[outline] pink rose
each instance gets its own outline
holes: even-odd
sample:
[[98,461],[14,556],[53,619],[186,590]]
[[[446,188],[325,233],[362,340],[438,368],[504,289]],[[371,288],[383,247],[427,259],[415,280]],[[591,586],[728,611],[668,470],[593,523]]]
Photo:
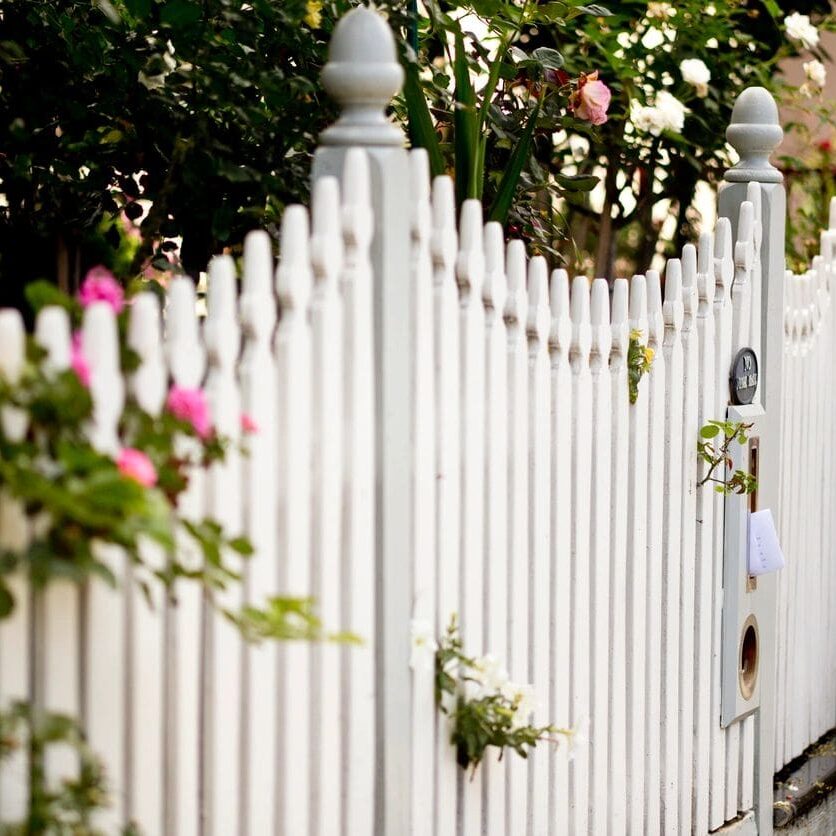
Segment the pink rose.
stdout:
[[145,487],[151,487],[157,483],[157,473],[153,464],[147,455],[141,451],[133,448],[125,448],[120,451],[116,464],[121,474]]
[[241,429],[244,434],[253,434],[259,432],[259,426],[251,416],[246,413],[242,413],[241,418]]
[[176,418],[188,422],[201,438],[205,438],[211,433],[211,423],[209,409],[205,394],[201,388],[192,389],[176,386],[172,386],[167,399],[167,408]]
[[124,307],[124,291],[110,271],[102,266],[97,266],[88,271],[79,291],[79,301],[85,308],[94,302],[101,301],[108,303],[116,314],[120,314]]
[[611,99],[611,91],[604,83],[598,80],[598,72],[596,71],[588,75],[581,75],[576,91],[572,94],[570,105],[576,117],[589,122],[594,125],[604,124],[607,120],[607,112]]
[[81,384],[86,388],[90,387],[91,374],[88,362],[83,352],[81,334],[77,332],[72,335],[71,347],[70,364],[71,368],[78,378]]

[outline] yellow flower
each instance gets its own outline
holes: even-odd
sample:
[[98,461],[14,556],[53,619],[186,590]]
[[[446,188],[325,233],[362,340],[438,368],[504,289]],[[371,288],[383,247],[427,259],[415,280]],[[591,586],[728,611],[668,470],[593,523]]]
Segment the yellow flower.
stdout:
[[655,355],[655,351],[651,348],[646,345],[643,349],[645,364],[649,367],[653,362]]
[[306,14],[304,18],[305,23],[311,28],[314,29],[319,28],[321,24],[321,12],[323,3],[322,0],[308,0],[306,7]]

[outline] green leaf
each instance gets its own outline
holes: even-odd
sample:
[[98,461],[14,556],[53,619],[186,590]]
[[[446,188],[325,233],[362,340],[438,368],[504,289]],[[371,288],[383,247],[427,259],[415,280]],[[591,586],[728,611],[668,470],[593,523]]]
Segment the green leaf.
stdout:
[[583,192],[590,191],[595,188],[599,181],[598,177],[594,175],[565,175],[555,171],[555,179],[560,186],[566,191],[573,192]]
[[14,598],[10,590],[6,584],[0,581],[0,619],[6,618],[10,615],[14,608],[15,603]]
[[152,4],[152,0],[124,0],[127,9],[135,18],[146,18],[150,13]]
[[521,136],[511,155],[510,159],[501,179],[494,202],[490,210],[488,219],[505,224],[516,194],[522,171],[530,156],[533,135],[540,109],[540,102],[538,101],[531,113]]
[[189,0],[169,0],[163,7],[160,13],[160,17],[161,23],[176,27],[181,27],[191,25],[200,20],[202,12],[200,5]]
[[784,17],[784,13],[779,4],[774,0],[763,0],[763,5],[775,21],[776,20],[780,20]]
[[612,12],[607,8],[598,4],[590,4],[588,5],[581,5],[576,7],[577,10],[594,16],[611,16]]
[[559,69],[563,67],[564,63],[564,59],[561,53],[554,49],[546,47],[541,47],[534,50],[532,54],[534,59],[544,68],[549,69]]
[[719,427],[710,424],[703,426],[700,430],[700,435],[702,438],[709,439],[713,438],[717,436],[719,432]]
[[53,305],[61,307],[71,312],[76,311],[77,305],[74,300],[49,281],[41,279],[27,284],[24,291],[27,300],[35,313],[48,306]]
[[468,198],[478,197],[477,179],[474,175],[474,160],[477,153],[479,117],[476,108],[476,99],[470,76],[463,35],[458,31],[455,38],[454,75],[456,84],[455,91],[456,106],[454,116],[455,166],[456,198],[458,205]]
[[411,62],[407,62],[405,68],[405,83],[403,91],[404,100],[406,104],[408,117],[408,129],[412,146],[423,148],[427,151],[432,176],[438,176],[445,173],[445,165],[439,142],[428,106],[426,97],[420,83],[417,65]]

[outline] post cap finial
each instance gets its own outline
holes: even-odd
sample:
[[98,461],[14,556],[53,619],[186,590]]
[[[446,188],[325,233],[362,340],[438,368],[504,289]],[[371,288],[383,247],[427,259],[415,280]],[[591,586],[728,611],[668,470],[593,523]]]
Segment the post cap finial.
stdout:
[[403,70],[398,61],[394,37],[385,19],[373,10],[362,6],[354,9],[343,17],[334,29],[329,49],[329,60],[322,72],[322,81],[327,92],[341,104],[343,111],[338,121],[322,134],[322,144],[333,146],[403,146],[404,134],[386,118],[385,109],[402,84]]
[[740,156],[739,162],[725,174],[725,180],[732,182],[753,182],[775,183],[783,181],[782,175],[769,161],[770,155],[779,145],[784,135],[779,121],[778,108],[772,95],[763,87],[749,87],[738,96],[733,109],[731,122],[726,132],[727,139]]

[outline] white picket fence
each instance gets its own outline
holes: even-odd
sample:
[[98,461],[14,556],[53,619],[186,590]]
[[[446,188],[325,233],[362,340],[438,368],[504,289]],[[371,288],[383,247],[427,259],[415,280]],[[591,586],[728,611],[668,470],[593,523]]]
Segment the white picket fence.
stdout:
[[821,234],[821,253],[803,275],[787,273],[785,289],[784,371],[782,397],[783,419],[780,532],[788,566],[779,576],[777,623],[776,743],[775,770],[801,754],[806,747],[836,725],[836,642],[836,563],[834,559],[834,476],[836,469],[832,439],[834,432],[834,361],[835,351],[832,296],[836,275],[836,199],[830,209],[830,230]]
[[[115,805],[98,824],[108,834],[132,819],[148,834],[317,834],[656,834],[707,833],[757,807],[759,833],[771,830],[771,773],[836,723],[833,544],[832,330],[830,301],[836,219],[809,274],[787,277],[783,377],[769,347],[767,309],[782,292],[783,206],[755,174],[733,188],[718,226],[658,272],[608,282],[552,272],[467,200],[457,221],[451,180],[430,180],[424,151],[405,152],[380,113],[397,85],[391,36],[377,17],[361,9],[345,18],[332,51],[345,112],[318,155],[311,210],[293,206],[284,213],[277,267],[265,232],[247,237],[239,291],[233,259],[221,255],[209,265],[208,319],[197,321],[191,279],[173,280],[162,317],[155,296],[143,293],[131,304],[130,337],[143,365],[125,381],[118,367],[113,314],[102,304],[87,309],[83,333],[97,409],[91,437],[102,450],[115,451],[124,392],[152,413],[162,408],[168,383],[207,387],[217,428],[236,438],[242,410],[259,425],[248,454],[194,475],[183,508],[196,517],[210,515],[253,540],[257,553],[243,565],[244,582],[222,601],[231,606],[280,593],[315,596],[325,624],[363,635],[363,648],[287,643],[248,647],[194,586],[183,582],[148,608],[119,552],[107,556],[123,587],[54,585],[34,596],[17,580],[20,608],[0,626],[0,703],[17,697],[79,716],[107,767]],[[722,730],[720,714],[724,499],[699,483],[698,427],[727,413],[729,367],[738,348],[764,345],[768,411],[781,403],[782,440],[759,493],[775,510],[788,562],[778,581],[777,646],[769,624],[762,625],[762,653],[778,663],[762,673],[763,710]],[[533,683],[541,701],[534,720],[587,730],[575,746],[540,744],[529,759],[489,757],[472,780],[456,764],[448,723],[434,706],[432,658],[413,654],[409,632],[427,625],[441,635],[454,612],[460,616],[467,653],[498,655],[516,681]],[[0,820],[14,820],[26,805],[26,763],[22,754],[0,766]],[[35,331],[57,369],[69,364],[69,328],[61,311],[46,309]],[[627,351],[630,329],[638,329],[656,355],[633,406],[628,402]],[[14,379],[22,359],[23,331],[16,312],[0,313],[0,370]],[[361,101],[350,86],[370,77],[364,59],[385,80]],[[72,758],[57,756],[47,764],[52,780],[73,772]],[[0,497],[0,519],[15,514],[14,504]],[[363,44],[363,56],[351,58],[351,42]],[[770,697],[775,694],[775,757]]]

